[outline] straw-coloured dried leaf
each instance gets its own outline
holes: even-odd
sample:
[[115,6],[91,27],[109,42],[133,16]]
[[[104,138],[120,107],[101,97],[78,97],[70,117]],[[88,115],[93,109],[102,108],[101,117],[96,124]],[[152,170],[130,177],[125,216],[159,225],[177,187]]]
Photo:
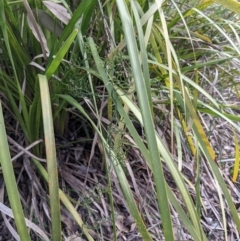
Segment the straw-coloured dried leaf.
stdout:
[[[26,223],[28,227],[38,234],[40,236],[44,238],[44,240],[50,241],[49,240],[46,234],[35,224],[29,220],[25,218]],[[11,209],[3,204],[4,203],[0,203],[0,211],[10,217],[13,218],[13,213]]]
[[53,2],[47,1],[43,1],[43,3],[57,18],[61,21],[66,24],[68,24],[69,20],[70,20],[71,16],[67,11],[67,9],[61,5]]
[[37,23],[33,13],[31,9],[27,0],[23,0],[23,2],[27,12],[27,15],[29,26],[31,25],[31,27],[30,27],[33,33],[36,38],[40,43],[43,55],[45,60],[46,60],[47,57],[46,56],[49,51],[47,46],[45,37],[40,29],[40,28]]
[[[47,53],[49,53],[49,48],[48,50],[47,42],[42,30],[38,24],[36,22],[38,30],[38,31],[40,35],[41,40],[43,44],[44,48]],[[29,15],[27,15],[27,19],[29,27],[31,30],[36,39],[40,42],[40,39],[39,39],[37,31],[34,26]]]

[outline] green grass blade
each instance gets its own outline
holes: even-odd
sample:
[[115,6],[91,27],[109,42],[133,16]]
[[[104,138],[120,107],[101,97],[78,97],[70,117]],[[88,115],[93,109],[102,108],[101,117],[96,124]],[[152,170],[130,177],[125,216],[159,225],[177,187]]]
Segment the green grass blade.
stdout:
[[122,189],[124,196],[130,212],[133,217],[136,224],[142,236],[143,240],[146,240],[151,241],[152,239],[146,227],[140,214],[130,188],[127,179],[123,170],[120,163],[115,154],[111,149],[102,134],[82,107],[77,101],[70,96],[64,95],[57,95],[67,101],[70,104],[79,110],[88,120],[96,131],[97,131],[100,138],[107,151],[112,164],[116,173]]
[[[4,0],[0,0],[0,27],[2,31],[3,35],[3,37],[6,47],[9,59],[10,59],[11,66],[13,70],[13,74],[15,82],[16,85],[18,90],[19,100],[20,101],[23,115],[23,118],[25,122],[26,129],[28,132],[28,136],[31,140],[31,133],[29,133],[29,128],[30,130],[29,123],[29,118],[25,100],[21,89],[16,66],[15,60],[13,56],[11,47],[13,48],[17,53],[19,49],[19,43],[15,44],[14,43],[16,43],[16,37],[12,35],[11,36],[12,31],[9,31],[11,35],[8,35],[6,18],[4,10]],[[9,39],[14,40],[12,47],[10,44],[10,43]],[[11,99],[13,106],[13,101],[15,100]]]
[[117,4],[120,15],[122,22],[126,40],[128,51],[129,56],[131,64],[137,92],[140,108],[143,114],[143,123],[144,127],[152,163],[153,170],[154,180],[156,187],[158,201],[158,205],[161,214],[164,234],[166,240],[174,240],[171,217],[169,208],[164,176],[160,157],[157,146],[156,136],[155,136],[153,120],[151,106],[151,101],[148,96],[148,90],[147,90],[140,63],[139,61],[137,45],[133,28],[131,20],[124,1],[120,0],[116,0]]
[[50,203],[52,227],[52,241],[61,241],[61,231],[60,208],[59,191],[58,176],[58,168],[56,155],[56,151],[53,125],[52,114],[51,102],[50,97],[47,77],[43,75],[38,75],[40,87],[41,102],[42,106],[42,110],[44,130],[45,141],[47,161],[47,170],[49,175],[48,182],[49,185]]
[[[192,80],[186,76],[181,74],[181,76],[180,76],[184,81],[185,82],[189,84],[194,88],[204,95],[208,100],[212,102],[215,106],[219,108],[219,105],[215,99],[199,85],[197,84]],[[152,64],[154,64],[160,67],[161,68],[162,68],[169,71],[169,68],[166,66],[162,64],[160,64],[154,61],[149,60],[148,62]],[[173,73],[176,78],[178,75],[178,73],[174,70],[172,70]]]
[[7,23],[5,14],[4,9],[4,0],[0,0],[0,25],[3,36],[4,41],[6,46],[9,58],[12,65],[15,79],[17,80],[17,74],[16,69],[15,67],[13,58],[10,46],[9,41],[7,30]]
[[[169,166],[170,171],[171,171],[173,176],[184,199],[192,220],[196,220],[195,221],[196,224],[198,219],[195,214],[193,202],[192,203],[191,198],[188,193],[187,190],[182,181],[182,179],[177,169],[170,159],[170,154],[166,152],[163,156]],[[207,240],[204,234],[202,234],[204,238],[202,239],[201,234],[202,232],[200,228],[198,229],[195,228],[178,203],[178,202],[172,193],[171,189],[169,188],[167,184],[166,185],[169,199],[171,203],[177,211],[181,219],[186,226],[189,232],[193,235],[194,239],[195,240]],[[116,91],[121,98],[123,102],[127,104],[131,110],[140,122],[141,124],[142,122],[142,118],[140,112],[137,107],[128,98],[120,89],[119,87],[116,87]],[[133,129],[130,124],[129,126],[128,123],[128,119],[129,119],[128,115],[122,113],[121,109],[119,107],[118,109],[119,113],[123,116],[125,122],[130,132],[133,136],[134,137]],[[142,151],[144,149],[140,148],[139,148],[144,156],[146,161],[150,158],[148,152],[144,155]],[[135,138],[133,139],[138,143]],[[114,96],[112,90],[112,96]],[[115,104],[118,106],[118,103]],[[160,143],[160,139],[158,139],[159,141]]]
[[[220,32],[218,33],[221,33],[224,37],[231,45],[238,55],[240,54],[240,51],[238,47],[231,37],[229,37],[227,33],[222,29],[223,28],[216,23],[218,22],[215,22],[211,19],[205,14],[197,9],[193,8],[193,10],[194,10],[202,16],[211,24]],[[240,7],[240,3],[236,3],[239,5]],[[230,0],[232,1],[234,0]]]
[[48,67],[45,73],[45,74],[47,78],[48,79],[52,78],[51,77],[57,69],[63,58],[69,49],[76,36],[79,30],[75,29],[73,31],[60,49],[54,58],[51,63]]
[[[99,78],[104,78],[102,79],[105,84],[108,91],[113,99],[117,109],[120,114],[123,118],[125,123],[135,142],[151,169],[152,169],[151,165],[149,152],[140,137],[132,123],[128,115],[125,111],[122,105],[122,102],[125,103],[139,120],[142,119],[140,112],[135,105],[125,94],[118,86],[113,87],[108,80],[106,74],[101,66],[100,61],[98,68],[101,74],[101,77],[94,71],[88,70],[93,74]],[[179,204],[176,198],[173,194],[170,188],[167,185],[167,190],[170,202],[174,207],[178,213],[180,218],[189,232],[195,240],[202,240],[201,236],[196,230],[192,223],[187,216],[185,212]],[[192,207],[192,210],[194,210],[194,208],[192,204],[188,202],[188,207]],[[119,101],[119,97],[121,97],[122,101]],[[203,240],[207,240],[205,236]],[[191,209],[189,208],[188,209],[191,211]],[[179,184],[179,179],[178,182]]]
[[89,29],[89,23],[93,15],[93,12],[95,8],[95,6],[97,2],[97,0],[93,0],[89,1],[90,3],[87,8],[85,12],[84,10],[84,14],[81,25],[81,29],[82,35],[85,35],[87,30]]
[[[65,28],[61,37],[59,40],[58,44],[56,45],[55,50],[57,50],[61,47],[62,43],[66,40],[76,26],[75,25],[79,20],[82,16],[82,15],[92,8],[93,2],[96,4],[97,1],[95,0],[91,1],[87,0],[83,0],[79,5],[75,11],[71,19],[68,24]],[[87,26],[87,19],[89,22],[89,20],[86,16],[85,19],[84,17],[85,21],[83,24],[83,26],[84,28],[86,24]]]
[[148,66],[148,60],[146,48],[144,39],[143,30],[141,24],[140,18],[137,11],[135,4],[132,0],[131,3],[131,5],[133,12],[137,29],[140,48],[141,60],[142,70],[145,82],[146,88],[146,93],[149,100],[151,110],[152,110],[152,106],[151,97],[150,78],[150,76]]
[[12,110],[16,117],[16,118],[24,132],[24,133],[26,136],[29,141],[28,129],[27,128],[24,120],[19,112],[18,106],[16,105],[14,97],[12,94],[11,90],[9,89],[5,79],[3,76],[3,82],[5,86],[5,92],[11,106]]
[[18,232],[20,236],[21,240],[31,241],[26,225],[22,208],[19,195],[15,177],[14,173],[11,159],[7,140],[7,136],[6,134],[4,121],[1,102],[0,103],[0,137],[1,135],[0,142],[0,160],[7,191],[10,203],[14,216],[14,217]]
[[167,184],[167,191],[169,199],[171,203],[177,212],[184,225],[189,232],[191,234],[194,241],[203,241],[203,240],[207,241],[207,239],[202,239],[200,235],[196,232],[196,230],[186,213],[183,209],[179,203],[179,202],[174,195],[172,191]]
[[[181,174],[178,170],[177,167],[173,161],[169,152],[167,148],[162,141],[158,134],[155,131],[155,134],[157,138],[157,144],[163,158],[168,166],[169,169],[182,196],[189,213],[192,222],[199,236],[204,235],[203,231],[201,227],[193,202],[185,185]],[[129,107],[132,112],[137,118],[142,125],[143,123],[143,119],[141,114],[140,111],[136,105],[130,103],[129,99],[125,96],[123,92],[122,92],[119,87],[117,90],[118,94],[124,103],[127,103]]]

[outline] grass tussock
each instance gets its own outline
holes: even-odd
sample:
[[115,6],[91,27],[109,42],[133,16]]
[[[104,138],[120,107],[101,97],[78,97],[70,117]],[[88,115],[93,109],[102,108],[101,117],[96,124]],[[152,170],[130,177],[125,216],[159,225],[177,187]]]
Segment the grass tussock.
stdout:
[[0,160],[1,164],[0,221],[0,235],[3,240],[89,240],[133,240],[238,240],[240,231],[239,204],[239,87],[239,3],[233,0],[225,1],[122,1],[48,1],[38,2],[0,1],[0,94],[1,98],[0,115]]

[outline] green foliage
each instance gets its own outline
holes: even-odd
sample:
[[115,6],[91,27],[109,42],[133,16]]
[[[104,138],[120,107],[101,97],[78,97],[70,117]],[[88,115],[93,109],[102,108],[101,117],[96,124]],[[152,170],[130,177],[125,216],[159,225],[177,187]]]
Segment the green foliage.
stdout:
[[[239,232],[240,220],[232,197],[227,188],[226,179],[216,162],[216,151],[209,138],[210,133],[204,121],[206,116],[227,122],[238,137],[239,133],[237,106],[229,105],[225,96],[225,89],[229,89],[239,97],[238,83],[239,67],[239,16],[239,4],[235,1],[176,1],[127,1],[121,0],[104,2],[84,0],[79,2],[62,1],[58,3],[51,2],[57,12],[52,12],[46,3],[9,1],[0,0],[0,89],[4,96],[2,102],[11,116],[20,126],[19,130],[24,136],[24,145],[28,146],[45,136],[44,145],[34,145],[32,161],[43,178],[42,182],[48,182],[52,222],[52,239],[61,240],[60,214],[59,199],[71,214],[88,240],[94,240],[83,220],[72,205],[74,201],[59,188],[56,153],[53,128],[59,136],[68,132],[71,125],[68,121],[70,116],[83,125],[92,141],[90,159],[92,160],[97,145],[106,171],[107,191],[100,188],[92,190],[110,200],[111,222],[114,240],[118,240],[113,191],[115,185],[121,190],[128,215],[131,215],[143,240],[156,240],[150,228],[151,221],[142,206],[137,204],[137,172],[131,171],[131,153],[140,153],[132,159],[142,159],[142,168],[151,173],[152,193],[158,215],[159,226],[166,240],[177,239],[174,229],[175,222],[171,214],[178,216],[178,221],[194,240],[211,240],[201,222],[201,213],[204,208],[201,186],[201,168],[208,166],[214,187],[220,203],[219,219],[224,230],[225,240],[228,235],[224,201]],[[17,194],[16,187],[10,188],[6,176],[9,170],[12,182],[16,184],[11,167],[6,165],[3,170],[11,206],[17,223],[15,206],[11,202],[13,189]],[[184,171],[189,155],[194,167],[192,180]],[[35,157],[43,158],[47,156],[47,170]],[[3,137],[0,149],[6,149],[7,136]],[[24,227],[18,228],[20,235],[26,235]],[[88,206],[94,203],[90,197],[85,200],[89,200]],[[238,167],[236,161],[235,170],[235,180]],[[102,196],[94,201],[103,201]],[[19,215],[23,216],[19,205]]]

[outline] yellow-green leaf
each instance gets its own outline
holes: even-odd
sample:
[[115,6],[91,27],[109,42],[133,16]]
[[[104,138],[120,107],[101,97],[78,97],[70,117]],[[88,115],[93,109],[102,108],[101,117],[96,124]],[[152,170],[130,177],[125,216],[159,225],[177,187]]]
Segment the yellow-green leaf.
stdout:
[[235,133],[234,132],[234,136],[235,150],[235,159],[233,172],[232,181],[235,182],[236,182],[238,175],[239,171],[240,157],[239,147],[237,138]]
[[214,0],[214,2],[219,4],[232,11],[236,13],[240,14],[240,3],[235,0]]

